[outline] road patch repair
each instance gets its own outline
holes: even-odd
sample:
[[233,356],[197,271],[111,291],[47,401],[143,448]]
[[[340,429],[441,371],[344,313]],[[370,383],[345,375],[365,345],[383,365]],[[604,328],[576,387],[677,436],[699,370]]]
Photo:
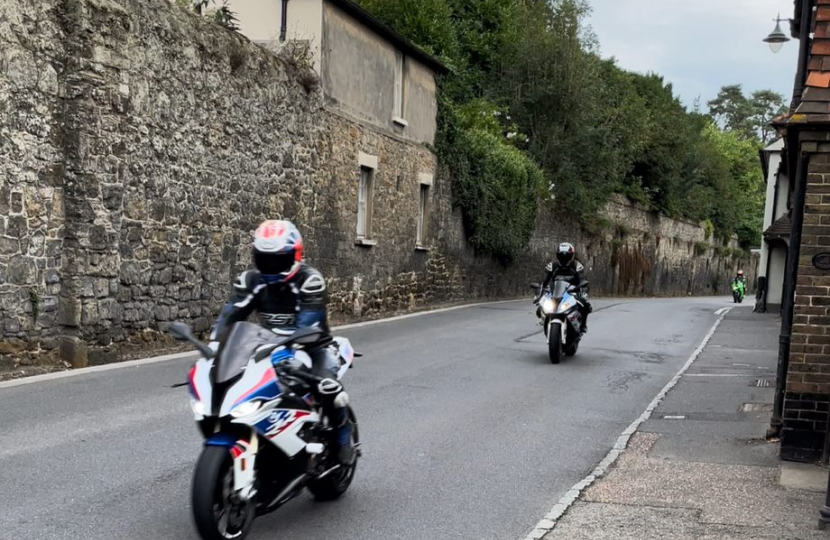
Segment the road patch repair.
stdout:
[[[774,386],[757,384],[759,371],[776,368],[779,320],[776,316],[752,314],[745,310],[719,311],[719,318],[691,358],[635,422],[623,433],[611,451],[591,474],[575,485],[528,534],[525,540],[596,540],[624,538],[674,540],[686,539],[825,540],[829,537],[817,529],[818,512],[823,503],[828,470],[815,466],[780,462],[777,445],[764,440],[774,394]],[[730,360],[740,354],[745,362],[735,363]]]

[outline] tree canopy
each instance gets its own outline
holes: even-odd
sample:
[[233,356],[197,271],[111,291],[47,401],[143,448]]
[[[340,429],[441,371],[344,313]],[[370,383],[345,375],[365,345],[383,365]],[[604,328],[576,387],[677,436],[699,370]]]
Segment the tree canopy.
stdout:
[[[736,233],[744,246],[759,244],[764,184],[757,158],[761,144],[773,135],[768,122],[785,107],[781,96],[765,89],[746,96],[739,85],[727,85],[709,104],[709,115],[687,110],[661,75],[628,72],[597,54],[597,41],[583,22],[590,9],[586,0],[359,0],[363,6],[424,49],[440,57],[452,70],[440,81],[438,153],[456,181],[456,203],[462,208],[468,228],[496,216],[517,215],[502,239],[479,238],[477,248],[508,260],[528,241],[536,205],[540,197],[590,229],[602,227],[599,211],[613,193],[620,193],[666,216],[711,222],[718,236],[725,239]],[[498,174],[485,171],[500,159],[507,163]],[[503,199],[492,195],[518,189],[520,193]],[[508,173],[512,180],[498,180]]]

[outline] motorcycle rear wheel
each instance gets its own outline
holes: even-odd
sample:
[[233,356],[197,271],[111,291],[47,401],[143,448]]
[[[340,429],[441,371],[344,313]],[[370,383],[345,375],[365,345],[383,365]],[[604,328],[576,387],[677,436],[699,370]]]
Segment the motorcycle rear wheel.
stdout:
[[201,538],[205,540],[243,540],[249,534],[255,515],[254,501],[233,501],[233,460],[227,448],[219,446],[206,446],[201,453],[194,472],[191,495],[191,499],[194,522]]
[[355,448],[355,456],[351,466],[343,466],[338,470],[319,480],[308,485],[308,489],[314,496],[317,501],[330,501],[335,500],[342,496],[349,488],[354,477],[359,457],[359,429],[353,409],[348,406],[348,413],[349,421],[352,425],[352,443]]
[[576,355],[578,350],[579,344],[578,340],[573,342],[573,343],[565,348],[564,349],[564,354],[567,356],[571,357]]

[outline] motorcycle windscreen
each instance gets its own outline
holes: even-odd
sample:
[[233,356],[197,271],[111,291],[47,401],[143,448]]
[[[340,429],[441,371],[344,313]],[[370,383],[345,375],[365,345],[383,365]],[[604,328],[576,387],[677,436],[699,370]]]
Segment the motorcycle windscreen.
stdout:
[[221,383],[231,380],[240,373],[258,348],[264,345],[277,343],[283,340],[271,332],[255,324],[244,322],[235,324],[220,351],[217,361],[218,365],[216,375],[216,382]]
[[551,294],[554,299],[562,299],[567,292],[570,285],[569,281],[565,280],[555,280],[551,288]]

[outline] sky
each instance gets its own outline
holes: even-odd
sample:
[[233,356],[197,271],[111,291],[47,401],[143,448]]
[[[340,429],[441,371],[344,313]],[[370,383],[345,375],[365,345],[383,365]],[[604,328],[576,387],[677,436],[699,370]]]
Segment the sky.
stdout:
[[[784,95],[788,104],[791,97],[798,53],[798,40],[791,40],[775,55],[762,40],[773,30],[775,17],[780,12],[782,18],[788,19],[793,16],[793,0],[589,0],[593,10],[588,21],[598,39],[602,57],[615,57],[622,68],[639,72],[655,72],[664,76],[688,107],[699,97],[705,111],[707,101],[714,98],[721,86],[740,83],[747,94],[759,89],[772,89]],[[784,21],[781,28],[789,35],[788,21]]]

